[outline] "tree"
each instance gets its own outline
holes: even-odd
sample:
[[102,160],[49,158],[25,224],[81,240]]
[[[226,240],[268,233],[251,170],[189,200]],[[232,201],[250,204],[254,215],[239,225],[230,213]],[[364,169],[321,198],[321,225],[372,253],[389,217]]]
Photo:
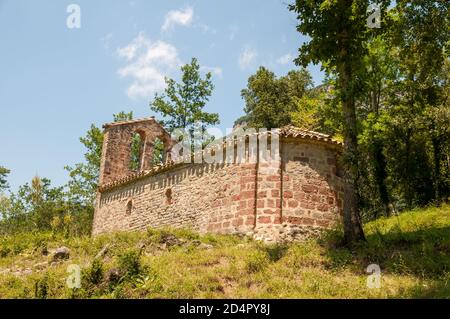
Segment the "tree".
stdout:
[[8,188],[7,177],[10,172],[10,170],[2,166],[0,166],[0,192],[5,190]]
[[399,73],[398,61],[394,58],[398,55],[398,49],[394,47],[382,36],[376,36],[368,39],[367,53],[363,58],[364,67],[360,75],[361,81],[361,88],[364,93],[356,97],[358,119],[361,123],[361,127],[359,141],[361,154],[360,161],[367,164],[360,165],[360,173],[359,195],[366,209],[372,210],[371,217],[378,217],[381,211],[386,216],[392,215],[394,209],[387,183],[388,175],[387,160],[385,153],[386,146],[389,142],[388,134],[390,115],[390,105],[388,101],[391,88],[394,82],[398,79]]
[[312,81],[310,73],[305,69],[291,71],[285,76],[277,78],[275,74],[264,67],[260,67],[256,73],[249,77],[247,87],[241,91],[241,96],[245,102],[245,106],[244,110],[246,115],[235,122],[235,126],[241,122],[245,122],[248,126],[256,128],[278,128],[292,123],[292,118],[293,112],[307,109],[301,109],[306,105],[302,105],[304,94],[312,87]]
[[366,0],[296,0],[294,4],[290,5],[289,9],[295,12],[299,21],[297,28],[299,32],[310,37],[310,41],[303,44],[299,50],[299,56],[294,62],[305,67],[311,62],[316,64],[321,63],[332,72],[337,74],[337,84],[344,122],[343,130],[344,142],[344,163],[345,167],[344,182],[344,235],[346,243],[350,243],[360,240],[364,240],[364,233],[361,225],[357,194],[358,180],[358,158],[357,125],[355,102],[355,95],[357,95],[357,81],[356,76],[361,72],[362,64],[362,57],[367,53],[365,45],[369,32],[366,22],[367,16],[367,9],[370,3]]
[[[70,179],[68,183],[69,193],[74,199],[88,206],[92,206],[95,198],[98,185],[100,165],[104,135],[102,130],[93,124],[91,124],[91,127],[84,137],[80,137],[80,142],[85,146],[86,150],[85,155],[84,153],[85,162],[81,163],[77,163],[74,167],[66,166],[65,168],[69,173]],[[127,113],[122,111],[122,112],[113,115],[114,122],[126,121],[134,119],[132,111]],[[132,155],[139,151],[140,137],[133,137],[132,146]]]
[[175,129],[180,128],[188,130],[191,136],[191,141],[193,141],[193,136],[196,129],[203,133],[207,125],[219,124],[219,115],[216,113],[208,113],[203,110],[211,95],[214,88],[213,84],[211,80],[212,76],[209,71],[203,79],[200,74],[200,67],[196,58],[192,58],[191,63],[181,67],[182,75],[180,84],[174,80],[169,78],[165,79],[167,86],[163,95],[155,94],[154,100],[150,104],[151,109],[163,116],[162,124],[170,133]]
[[448,108],[447,100],[448,92],[448,85],[446,89],[446,77],[448,80],[448,67],[446,71],[449,57],[448,47],[450,34],[448,13],[450,9],[450,3],[446,1],[427,1],[423,0],[411,1],[399,0],[394,10],[395,20],[395,27],[392,33],[392,42],[400,48],[400,66],[402,74],[402,80],[399,84],[403,93],[399,99],[400,104],[407,106],[410,112],[415,109],[414,114],[419,114],[419,123],[428,134],[432,149],[433,182],[434,190],[434,199],[438,204],[441,200],[441,194],[443,181],[441,167],[444,156],[442,147],[448,139],[447,129],[440,124],[439,118],[436,114],[445,115]]

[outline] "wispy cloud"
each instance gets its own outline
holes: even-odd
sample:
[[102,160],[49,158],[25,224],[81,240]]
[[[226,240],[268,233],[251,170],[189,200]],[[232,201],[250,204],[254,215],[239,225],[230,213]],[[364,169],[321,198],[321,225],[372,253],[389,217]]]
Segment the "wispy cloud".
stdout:
[[241,53],[238,59],[238,62],[241,69],[245,69],[249,67],[255,59],[257,57],[257,53],[255,50],[248,46],[247,45]]
[[141,97],[148,98],[153,94],[162,90],[166,87],[165,81],[165,77],[175,71],[181,64],[177,50],[174,46],[161,40],[152,43],[142,32],[127,45],[117,50],[118,55],[125,60],[128,64],[118,70],[118,74],[122,77],[130,77],[133,81],[127,89],[127,95],[131,98],[136,98]]
[[217,30],[213,28],[206,24],[202,23],[198,24],[197,27],[198,27],[203,31],[201,32],[207,34],[205,33],[216,34],[217,32]]
[[191,24],[193,20],[194,12],[193,8],[191,7],[186,7],[185,9],[175,10],[170,11],[166,14],[164,23],[160,29],[164,32],[170,30],[174,25],[178,25],[187,26]]
[[210,72],[215,75],[221,78],[222,78],[223,74],[223,72],[222,68],[218,67],[201,66],[200,69],[202,71],[206,72]]
[[235,37],[239,30],[239,27],[235,25],[231,25],[230,27],[229,25],[229,38],[231,41],[234,40]]
[[275,61],[279,64],[280,64],[284,65],[289,63],[293,61],[294,57],[291,53],[288,53],[280,57]]
[[109,50],[111,43],[112,38],[113,40],[113,33],[109,32],[111,33],[109,33],[100,39],[101,43],[102,43],[105,50]]

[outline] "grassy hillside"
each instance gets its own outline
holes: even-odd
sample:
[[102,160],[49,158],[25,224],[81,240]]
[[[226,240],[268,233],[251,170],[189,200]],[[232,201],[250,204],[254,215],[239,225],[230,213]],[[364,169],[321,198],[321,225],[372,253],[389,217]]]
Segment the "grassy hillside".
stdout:
[[[150,230],[144,233],[120,233],[94,238],[65,238],[42,233],[0,238],[0,298],[412,298],[417,297],[450,298],[450,205],[440,208],[432,208],[404,213],[397,217],[386,218],[367,224],[365,228],[368,242],[351,249],[339,247],[340,234],[336,231],[328,233],[320,239],[298,244],[267,246],[248,239],[231,236],[208,235],[202,236],[188,230],[164,231]],[[366,284],[367,278],[366,267],[373,262],[381,266],[381,288],[368,289]],[[71,289],[66,286],[67,269],[70,264],[78,264],[81,268],[81,289]],[[70,258],[53,262],[52,251],[61,246],[70,248]]]

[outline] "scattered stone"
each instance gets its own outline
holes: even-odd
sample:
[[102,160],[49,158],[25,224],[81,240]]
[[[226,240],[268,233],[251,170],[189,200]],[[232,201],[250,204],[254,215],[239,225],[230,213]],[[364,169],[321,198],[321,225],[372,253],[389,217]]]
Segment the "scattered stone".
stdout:
[[3,269],[5,270],[1,270],[0,273],[1,275],[10,273],[11,271],[11,269]]
[[41,248],[41,255],[46,256],[50,253],[49,252],[47,246],[45,246]]
[[201,245],[201,241],[199,240],[193,240],[191,243],[192,245],[197,246]]
[[138,244],[137,248],[140,254],[143,252],[146,247],[146,244],[142,242]]
[[118,282],[122,276],[122,274],[120,270],[116,268],[113,268],[109,269],[106,275],[107,282],[111,284]]
[[41,270],[47,267],[48,266],[48,262],[42,262],[40,263],[35,264],[34,263],[33,268],[40,270]]
[[95,259],[100,259],[102,258],[108,253],[110,246],[109,244],[106,244],[97,254],[95,257]]
[[202,244],[198,245],[198,249],[202,249],[206,250],[213,249],[214,247],[214,246],[209,244],[201,243]]
[[22,275],[30,275],[34,272],[29,268],[26,268],[26,269],[22,271]]
[[63,246],[58,248],[57,248],[54,253],[52,258],[55,262],[57,260],[68,259],[70,255],[70,251],[68,247]]
[[177,246],[181,245],[181,241],[174,235],[172,234],[162,233],[161,236],[159,243],[163,245],[165,245],[166,248],[173,246]]

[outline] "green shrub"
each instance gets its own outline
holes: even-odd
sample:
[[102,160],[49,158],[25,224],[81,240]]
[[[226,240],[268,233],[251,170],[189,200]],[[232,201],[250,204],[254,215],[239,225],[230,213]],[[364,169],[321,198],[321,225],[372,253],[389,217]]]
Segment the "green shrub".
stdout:
[[140,252],[135,249],[130,249],[128,250],[127,250],[119,256],[119,260],[118,261],[120,270],[126,275],[124,276],[131,277],[137,275],[140,273],[142,266],[141,268]]
[[266,253],[268,258],[271,262],[275,262],[279,260],[284,256],[288,249],[288,245],[278,244],[273,244],[271,245],[266,245],[261,247],[262,251]]
[[102,261],[98,259],[94,259],[90,267],[84,270],[83,273],[83,278],[86,284],[89,285],[93,285],[95,286],[101,283],[103,279],[104,273],[103,265]]
[[267,254],[263,252],[258,250],[251,254],[246,261],[245,267],[248,273],[255,273],[260,271],[264,269],[267,265],[269,262]]
[[35,298],[42,299],[47,299],[49,291],[49,279],[48,274],[45,274],[42,278],[38,279],[35,284]]

